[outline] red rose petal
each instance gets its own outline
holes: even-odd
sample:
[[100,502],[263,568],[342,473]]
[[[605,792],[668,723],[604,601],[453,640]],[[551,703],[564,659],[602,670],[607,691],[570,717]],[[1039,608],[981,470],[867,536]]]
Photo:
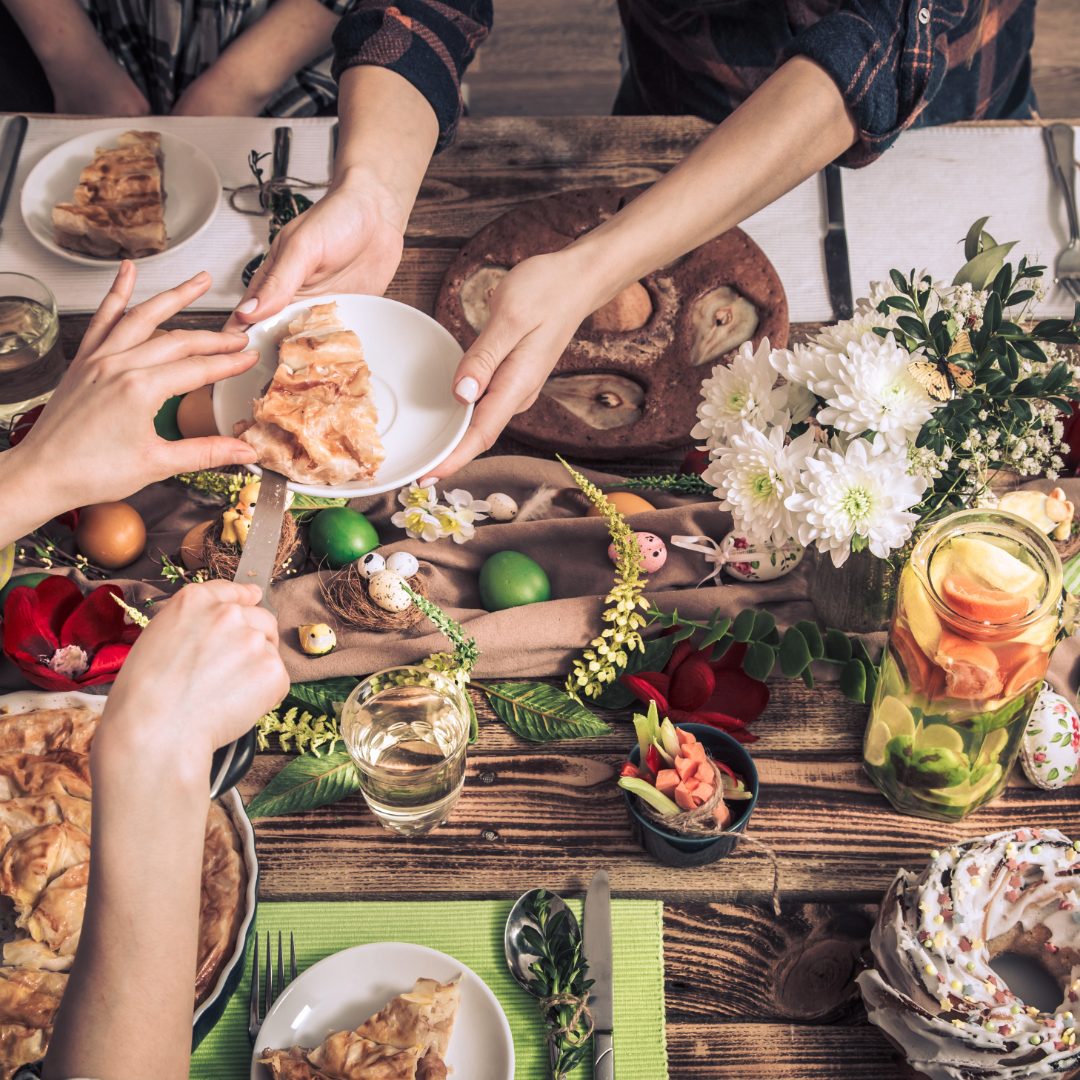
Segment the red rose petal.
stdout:
[[34,589],[26,586],[19,586],[11,591],[5,603],[3,625],[3,651],[13,659],[22,654],[33,660],[42,655],[51,656],[57,647],[57,640],[46,616],[41,608]]
[[47,620],[54,639],[59,641],[61,637],[61,628],[72,612],[78,608],[83,598],[82,592],[76,583],[70,579],[59,575],[51,575],[34,587],[36,602],[41,612],[41,618]]
[[716,677],[707,661],[697,652],[686,658],[676,669],[672,670],[669,692],[669,700],[672,707],[683,710],[694,711],[706,702],[713,693],[716,683]]
[[663,670],[665,674],[672,675],[679,666],[692,654],[698,651],[694,645],[688,640],[684,640],[677,643],[670,657]]
[[91,656],[105,644],[122,640],[126,629],[125,612],[113,597],[123,598],[123,592],[118,586],[109,584],[94,589],[64,623],[59,636],[61,646],[77,645]]

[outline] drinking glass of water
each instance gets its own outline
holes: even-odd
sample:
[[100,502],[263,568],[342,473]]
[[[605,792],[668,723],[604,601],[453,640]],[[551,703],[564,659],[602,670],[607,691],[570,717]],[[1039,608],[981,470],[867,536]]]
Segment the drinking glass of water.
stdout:
[[446,674],[415,666],[390,668],[370,676],[356,687],[343,705],[340,723],[343,740],[358,770],[362,793],[379,822],[390,829],[406,835],[426,833],[446,821],[464,783],[466,747],[470,728],[470,709],[465,690]]
[[65,362],[59,341],[59,321],[55,298],[46,286],[29,275],[0,272],[0,419],[8,419],[39,403],[54,389],[63,374]]

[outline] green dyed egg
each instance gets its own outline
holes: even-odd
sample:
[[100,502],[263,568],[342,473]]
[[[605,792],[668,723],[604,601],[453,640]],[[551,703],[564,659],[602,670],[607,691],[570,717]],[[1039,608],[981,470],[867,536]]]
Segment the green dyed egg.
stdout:
[[12,590],[18,587],[25,586],[34,587],[50,575],[40,572],[32,572],[12,577],[0,590],[0,615]]
[[183,438],[178,423],[178,410],[183,396],[174,396],[166,400],[159,410],[154,419],[154,426],[157,433],[160,437],[169,441],[177,441]]
[[492,555],[484,562],[479,575],[479,586],[482,605],[490,612],[550,600],[551,588],[547,574],[539,564],[525,554],[510,549]]
[[309,540],[311,552],[316,561],[324,562],[333,569],[340,569],[376,548],[380,542],[376,530],[364,515],[347,507],[333,507],[319,511],[311,522]]

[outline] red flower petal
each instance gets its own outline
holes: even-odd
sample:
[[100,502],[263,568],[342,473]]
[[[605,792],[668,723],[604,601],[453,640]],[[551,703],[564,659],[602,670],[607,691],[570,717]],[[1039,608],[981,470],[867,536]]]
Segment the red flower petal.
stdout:
[[669,698],[671,705],[676,708],[694,711],[706,702],[713,693],[715,688],[716,678],[709,664],[700,654],[696,653],[687,657],[671,675]]
[[741,665],[747,650],[747,644],[737,642],[730,645],[724,655],[718,660],[712,662],[713,671],[717,673],[729,670],[741,670]]
[[59,636],[61,646],[77,645],[91,656],[104,645],[122,640],[127,626],[124,621],[125,613],[113,597],[123,598],[123,592],[118,586],[109,584],[94,589],[64,623]]
[[69,578],[57,575],[51,575],[34,587],[36,603],[41,613],[40,617],[47,621],[54,639],[60,641],[62,625],[83,600],[82,593],[77,584]]
[[667,699],[670,682],[670,677],[660,672],[641,671],[632,675],[624,676],[624,678],[637,678],[646,682]]
[[88,670],[77,681],[84,686],[95,685],[114,681],[121,667],[131,650],[131,644],[114,643],[103,646],[93,656]]
[[40,655],[51,655],[57,649],[57,640],[46,616],[42,611],[34,589],[26,586],[19,586],[11,591],[5,604],[3,624],[3,651],[18,663],[18,656],[24,656],[32,662]]
[[766,684],[752,678],[741,671],[721,671],[715,675],[715,691],[704,705],[706,709],[720,711],[738,718],[748,723],[752,722],[760,716],[767,706],[770,698],[770,692]]
[[8,653],[10,657],[29,682],[43,689],[55,691],[74,691],[80,688],[79,684],[65,676],[60,676],[34,658],[24,655],[18,656]]
[[655,701],[658,710],[662,717],[669,714],[668,702],[665,695],[639,674],[639,675],[624,674],[621,678],[622,682],[639,700],[645,704]]
[[670,657],[663,670],[667,675],[672,675],[679,666],[692,654],[698,651],[694,645],[688,640],[683,640],[676,644]]
[[746,729],[747,725],[743,720],[723,712],[702,710],[693,714],[693,722],[704,723],[731,731]]

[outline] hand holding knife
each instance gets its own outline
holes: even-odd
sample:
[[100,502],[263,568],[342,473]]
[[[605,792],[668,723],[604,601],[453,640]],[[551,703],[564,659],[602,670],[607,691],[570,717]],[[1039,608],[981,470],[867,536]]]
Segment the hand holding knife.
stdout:
[[609,875],[606,870],[598,870],[594,876],[587,892],[585,903],[583,941],[588,970],[588,978],[594,982],[589,992],[588,1006],[593,1022],[593,1055],[594,1059],[593,1080],[614,1080],[613,1021],[613,963]]

